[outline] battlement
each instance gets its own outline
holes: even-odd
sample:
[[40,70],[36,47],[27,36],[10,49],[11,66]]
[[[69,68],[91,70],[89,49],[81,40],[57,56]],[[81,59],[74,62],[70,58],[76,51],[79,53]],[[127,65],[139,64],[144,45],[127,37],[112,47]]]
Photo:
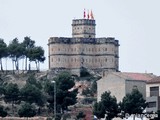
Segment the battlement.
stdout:
[[117,39],[116,41],[114,37],[110,37],[104,38],[106,37],[102,38],[74,38],[60,37],[51,37],[49,40],[48,44],[52,44],[53,43],[54,44],[55,43],[70,44],[82,43],[85,44],[109,44],[107,43],[113,44],[117,46],[119,46],[119,43]]
[[72,26],[83,25],[90,25],[95,26],[96,24],[95,25],[95,20],[91,19],[74,19],[72,22]]

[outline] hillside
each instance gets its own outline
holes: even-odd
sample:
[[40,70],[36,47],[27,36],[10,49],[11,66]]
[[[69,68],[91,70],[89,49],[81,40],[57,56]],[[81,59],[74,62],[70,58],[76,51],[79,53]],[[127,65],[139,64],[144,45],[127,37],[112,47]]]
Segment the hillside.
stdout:
[[[71,89],[78,89],[77,99],[77,103],[73,106],[78,110],[76,112],[74,111],[75,109],[70,108],[70,112],[66,114],[70,114],[70,118],[71,116],[75,118],[78,113],[82,111],[82,112],[86,113],[86,117],[89,118],[89,115],[91,118],[92,108],[92,104],[96,99],[96,93],[94,93],[92,92],[93,86],[93,82],[99,79],[101,77],[94,75],[88,74],[80,77],[72,75],[74,76],[71,77],[73,77],[75,82],[75,86]],[[0,74],[1,81],[0,79],[1,84],[4,83],[10,84],[9,83],[17,84],[20,90],[24,85],[25,87],[26,83],[26,82],[31,75],[35,75],[33,76],[37,79],[35,80],[38,81],[43,84],[45,84],[45,81],[47,81],[47,79],[51,79],[57,76],[55,75],[49,75],[52,74],[48,71],[43,71],[39,72],[35,71],[29,72],[22,72],[24,71],[15,72],[15,74],[12,74],[12,71],[5,71],[5,72]],[[13,116],[11,108],[12,108],[11,104],[7,103],[6,103],[2,100],[3,96],[2,94],[0,101],[0,104],[4,106],[9,114],[9,116]],[[43,116],[51,116],[50,112],[49,114],[43,111],[47,108],[43,107],[42,112],[38,115]],[[20,106],[16,106],[16,110],[14,111],[18,111],[19,107]],[[18,116],[16,113],[15,116]],[[89,107],[90,109],[87,108]],[[87,110],[88,112],[85,111]]]

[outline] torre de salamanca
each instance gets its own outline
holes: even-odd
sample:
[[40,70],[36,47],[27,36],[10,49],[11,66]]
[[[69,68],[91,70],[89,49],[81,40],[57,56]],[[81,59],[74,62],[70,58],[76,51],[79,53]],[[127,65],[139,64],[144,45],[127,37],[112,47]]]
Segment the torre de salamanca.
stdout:
[[68,38],[69,37],[50,37],[48,41],[49,53],[49,69],[55,71],[69,70],[72,74],[76,74],[79,75],[81,69],[86,68],[89,70],[97,72],[102,73],[106,71],[119,71],[119,41],[112,37],[107,37],[96,38],[96,22],[93,17],[93,16],[92,12],[91,15],[86,18],[84,12],[84,18],[82,19],[73,19],[72,22],[72,37]]

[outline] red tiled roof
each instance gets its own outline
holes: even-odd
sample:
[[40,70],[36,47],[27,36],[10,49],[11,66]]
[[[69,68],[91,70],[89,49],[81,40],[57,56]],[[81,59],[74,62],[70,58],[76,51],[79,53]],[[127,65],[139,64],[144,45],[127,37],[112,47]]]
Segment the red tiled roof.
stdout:
[[139,73],[125,72],[115,72],[117,73],[113,73],[115,74],[126,79],[131,80],[137,80],[148,81],[156,77],[156,76],[151,73]]
[[147,80],[147,84],[160,83],[160,76],[159,76],[157,77],[156,77],[148,81]]
[[149,73],[134,73],[124,72],[123,74],[131,78],[131,79],[138,80],[142,80],[147,81],[153,79],[155,76],[153,74]]

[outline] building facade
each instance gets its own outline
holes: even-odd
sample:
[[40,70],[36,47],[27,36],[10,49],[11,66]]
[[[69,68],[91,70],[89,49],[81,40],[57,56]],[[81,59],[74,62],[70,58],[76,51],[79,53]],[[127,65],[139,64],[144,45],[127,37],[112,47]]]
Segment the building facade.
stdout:
[[111,93],[111,95],[115,96],[117,98],[117,102],[118,102],[122,101],[123,97],[127,95],[125,94],[131,93],[134,88],[138,89],[142,94],[144,99],[146,99],[146,81],[150,80],[155,77],[154,75],[145,73],[138,73],[122,72],[109,72],[111,73],[106,73],[103,78],[97,81],[97,101],[101,101],[101,95],[106,91],[110,91]]
[[156,111],[160,110],[160,77],[155,77],[157,78],[154,78],[147,82],[146,87],[146,101],[148,102],[148,106],[146,110],[148,112],[158,112]]
[[102,73],[104,71],[119,71],[119,41],[112,37],[105,38],[105,37],[100,38],[96,38],[96,24],[94,19],[74,19],[72,22],[72,36],[71,38],[65,37],[50,37],[48,41],[49,57],[49,69],[52,70],[67,70],[71,71],[71,73],[79,75],[81,68],[85,68],[98,72]]

